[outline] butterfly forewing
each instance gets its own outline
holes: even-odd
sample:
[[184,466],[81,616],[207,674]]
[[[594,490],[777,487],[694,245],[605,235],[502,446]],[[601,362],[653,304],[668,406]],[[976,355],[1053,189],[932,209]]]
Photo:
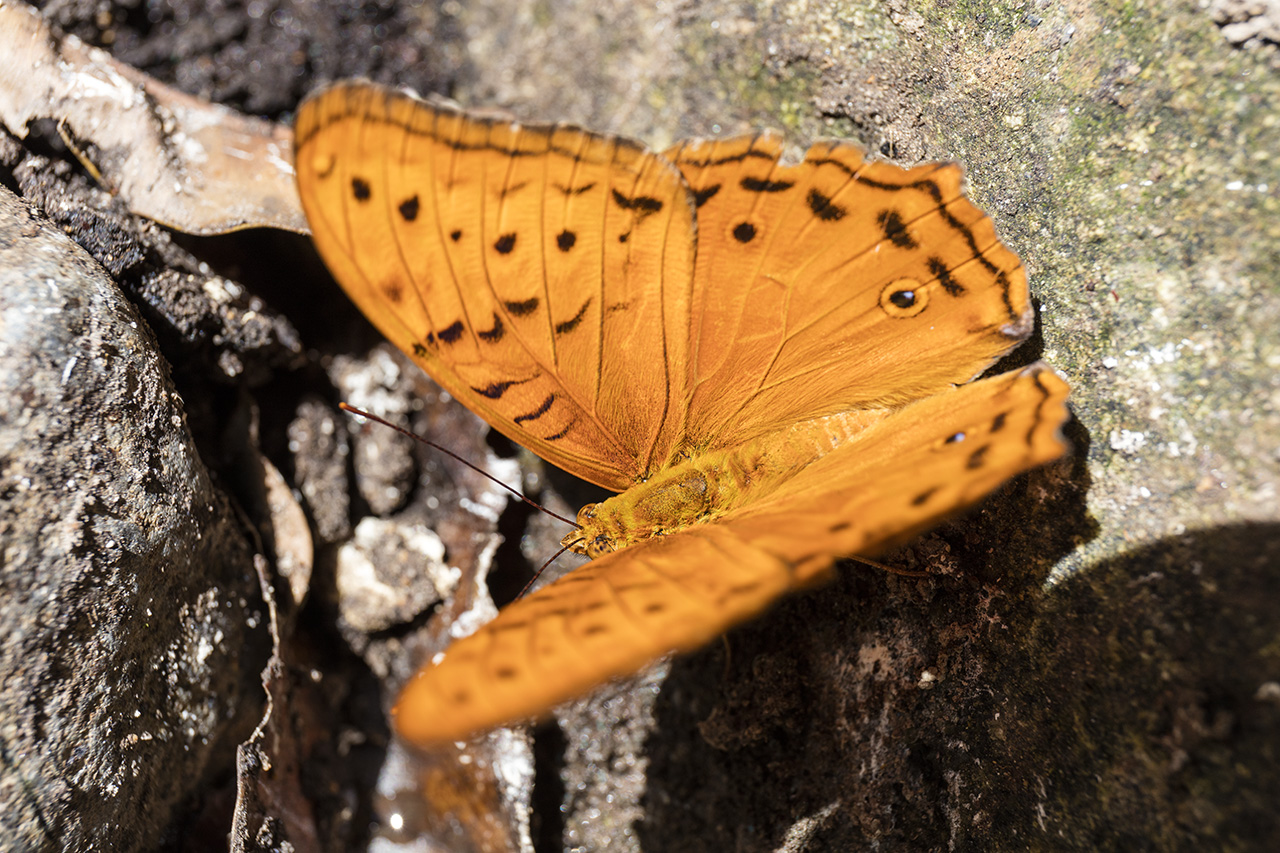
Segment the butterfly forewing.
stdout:
[[778,145],[755,136],[737,140],[685,143],[667,152],[689,181],[698,207],[699,241],[695,286],[688,443],[696,447],[716,447],[747,440],[798,420],[847,409],[900,404],[970,379],[1031,332],[1025,277],[1016,256],[995,242],[990,221],[962,196],[960,170],[952,164],[926,164],[906,171],[886,163],[866,163],[858,146],[845,143],[816,144],[798,166],[778,165]]
[[563,126],[531,126],[475,117],[368,84],[338,85],[307,100],[298,111],[296,154],[300,193],[320,252],[348,293],[375,325],[446,388],[499,430],[561,467],[604,486],[622,489],[664,459],[682,412],[685,353],[693,266],[693,214],[684,180],[668,162],[634,143]]
[[601,333],[603,345],[595,374],[600,390],[597,415],[612,424],[627,446],[635,448],[640,469],[633,481],[651,474],[665,459],[683,418],[689,321],[694,262],[693,208],[683,178],[668,162],[634,143],[615,139],[616,153],[606,208]]

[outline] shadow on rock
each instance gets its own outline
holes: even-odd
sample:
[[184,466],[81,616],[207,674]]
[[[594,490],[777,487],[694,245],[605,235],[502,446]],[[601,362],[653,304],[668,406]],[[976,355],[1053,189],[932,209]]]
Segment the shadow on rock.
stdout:
[[[730,634],[725,643],[676,661],[657,708],[659,734],[647,744],[650,767],[645,819],[637,828],[645,849],[674,851],[710,849],[758,850],[935,849],[1265,849],[1280,843],[1276,796],[1280,788],[1280,645],[1280,525],[1243,525],[1165,539],[1047,587],[1046,572],[1092,525],[1078,499],[1043,511],[1060,516],[1059,541],[1012,544],[998,534],[1004,512],[1053,472],[1038,472],[1015,483],[972,521],[947,528],[893,557],[900,563],[958,564],[962,574],[910,580],[849,564],[831,586],[785,602],[769,617]],[[989,580],[974,580],[974,566],[988,566]]]

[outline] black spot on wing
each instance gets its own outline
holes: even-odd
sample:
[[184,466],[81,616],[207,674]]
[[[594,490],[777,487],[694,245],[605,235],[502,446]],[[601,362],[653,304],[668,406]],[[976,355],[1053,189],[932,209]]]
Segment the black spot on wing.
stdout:
[[420,358],[424,358],[427,354],[427,348],[421,343],[415,342],[412,347],[412,351],[413,355]]
[[510,301],[502,303],[504,307],[511,315],[519,317],[526,316],[536,311],[540,303],[538,297],[534,297],[529,299],[521,301]]
[[493,315],[493,325],[491,329],[477,332],[478,336],[487,342],[494,343],[502,339],[505,331],[501,318],[495,312]]
[[454,229],[450,234],[450,238],[453,242],[457,242],[461,239],[462,235],[462,231]]
[[1025,443],[1029,446],[1033,446],[1035,442],[1035,433],[1040,426],[1045,423],[1044,408],[1048,402],[1050,395],[1049,389],[1045,385],[1042,378],[1042,371],[1037,370],[1033,377],[1033,382],[1041,396],[1035,407],[1035,417],[1026,434]]
[[474,392],[488,399],[500,399],[509,388],[515,385],[521,384],[523,380],[517,381],[508,381],[496,382],[484,387],[471,387]]
[[597,185],[594,181],[578,187],[572,187],[557,183],[552,186],[567,196],[576,195],[580,195],[589,191]]
[[464,325],[459,319],[449,326],[437,333],[438,338],[443,342],[447,344],[452,344],[459,340],[464,330]]
[[877,219],[886,237],[895,245],[902,248],[911,249],[917,248],[918,243],[907,230],[905,224],[897,211],[889,210],[883,210],[879,215]]
[[519,424],[530,421],[536,420],[549,411],[557,396],[552,392],[537,409],[532,412],[517,416],[513,419],[514,423]]
[[353,197],[358,201],[365,202],[369,200],[371,196],[371,189],[369,183],[365,180],[359,177],[352,177],[351,184]]
[[989,431],[993,433],[1000,431],[1004,426],[1007,420],[1008,412],[1000,412],[993,420]]
[[751,177],[743,177],[740,182],[740,186],[745,190],[753,192],[766,193],[772,193],[781,192],[791,188],[795,183],[792,181],[776,181]]
[[387,299],[394,304],[399,304],[403,296],[403,287],[400,282],[392,280],[384,283],[381,288]]
[[403,219],[407,222],[413,222],[417,217],[419,210],[419,199],[416,194],[404,201],[398,206],[398,210]]
[[736,225],[732,232],[735,239],[744,244],[749,242],[756,236],[757,232],[755,226],[748,222],[743,222]]
[[956,281],[943,261],[935,256],[928,259],[928,267],[939,283],[950,296],[959,296],[965,293],[965,288]]
[[996,276],[997,283],[1001,290],[1002,299],[1011,323],[1018,323],[1020,316],[1014,309],[1011,299],[1010,292],[1010,282],[1006,271],[999,271]]
[[501,254],[509,254],[514,248],[517,236],[515,233],[509,233],[500,236],[494,243],[494,249]]
[[895,306],[901,309],[911,308],[916,303],[916,295],[914,291],[910,290],[901,290],[893,292],[889,297],[889,301]]
[[807,197],[807,202],[812,212],[822,221],[836,221],[844,217],[848,211],[843,207],[833,202],[831,198],[815,189],[811,189]]
[[677,165],[700,169],[728,164],[744,162],[748,159],[758,159],[772,163],[776,162],[776,156],[768,151],[754,148],[749,149],[732,155],[697,159],[687,153],[676,160]]
[[991,445],[983,445],[975,450],[969,457],[965,467],[971,470],[981,468],[985,462],[985,457]]
[[[573,421],[559,432],[549,436],[544,437],[543,441],[552,442],[561,439],[570,432],[576,421]],[[559,584],[561,581],[557,581]]]
[[700,208],[719,192],[721,188],[721,184],[714,184],[707,187],[694,191],[693,196],[695,207]]
[[641,217],[661,211],[664,205],[661,200],[648,196],[641,196],[628,197],[616,189],[612,189],[612,196],[615,203],[622,209],[638,213]]
[[939,490],[935,487],[933,488],[929,488],[913,497],[911,501],[911,506],[921,506],[930,500],[931,497]]
[[557,247],[563,252],[567,252],[572,249],[576,242],[576,234],[566,229],[559,233],[556,238]]
[[555,325],[555,334],[564,334],[573,331],[580,324],[590,305],[593,297],[588,297],[573,317]]
[[1033,375],[1033,382],[1040,393],[1041,400],[1037,407],[1037,411],[1050,395],[1049,389],[1045,386],[1041,375],[1043,370],[1037,370]]
[[937,183],[933,180],[927,178],[903,184],[899,184],[873,179],[861,173],[838,159],[832,158],[816,158],[805,161],[816,167],[831,167],[839,170],[852,179],[869,187],[892,192],[896,192],[908,189],[914,189],[924,192],[936,203],[941,204],[942,200],[942,193]]

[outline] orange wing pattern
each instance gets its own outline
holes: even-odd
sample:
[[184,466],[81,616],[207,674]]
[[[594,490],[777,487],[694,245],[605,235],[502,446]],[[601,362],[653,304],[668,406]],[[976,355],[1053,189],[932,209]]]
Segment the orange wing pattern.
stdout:
[[583,513],[584,528],[566,539],[614,551],[504,610],[493,622],[453,646],[407,686],[396,710],[398,731],[419,745],[460,738],[496,725],[535,716],[613,676],[633,673],[662,653],[695,648],[791,590],[823,577],[841,554],[872,554],[977,501],[1012,475],[1062,455],[1067,386],[1043,365],[962,386],[1031,333],[1032,313],[1022,264],[997,240],[991,220],[964,198],[955,164],[926,164],[910,169],[865,160],[859,147],[838,141],[814,145],[798,165],[780,164],[781,142],[770,134],[682,144],[660,156],[633,142],[565,126],[531,126],[480,118],[368,84],[347,83],[308,99],[299,109],[295,145],[299,189],[317,247],[342,286],[376,326],[448,390],[503,433],[571,473],[624,493]]
[[368,84],[340,84],[306,101],[298,111],[295,155],[301,199],[322,257],[366,316],[450,392],[503,433],[571,473],[618,491],[655,466],[654,456],[674,439],[659,436],[670,409],[682,405],[693,254],[693,212],[685,182],[668,162],[635,143],[566,126],[532,126],[475,117]]
[[902,404],[974,377],[1031,332],[1031,310],[1021,262],[997,240],[991,221],[962,195],[959,167],[928,163],[910,170],[864,160],[859,146],[834,141],[813,146],[799,165],[780,166],[781,142],[769,134],[679,145],[661,157],[632,142],[564,126],[529,126],[478,118],[367,84],[342,84],[307,101],[299,111],[296,154],[302,200],[324,259],[366,315],[447,389],[505,434],[580,477],[619,491],[656,470],[672,456],[741,443],[796,421],[850,409]]
[[991,220],[962,196],[960,167],[930,162],[908,170],[883,162],[866,162],[857,145],[833,141],[812,146],[800,165],[779,165],[780,140],[768,134],[716,142],[687,141],[666,152],[688,180],[696,202],[699,232],[688,383],[691,389],[687,444],[700,449],[736,444],[801,420],[846,410],[900,405],[973,378],[1031,333],[1033,320],[1024,271],[1017,257],[997,240]]

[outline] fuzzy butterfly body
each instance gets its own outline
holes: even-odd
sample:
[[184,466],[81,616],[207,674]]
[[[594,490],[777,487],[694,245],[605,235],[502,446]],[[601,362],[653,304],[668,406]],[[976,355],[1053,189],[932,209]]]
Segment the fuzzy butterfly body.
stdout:
[[396,727],[410,741],[428,745],[541,713],[613,676],[632,673],[667,651],[693,649],[792,590],[822,579],[839,555],[872,555],[976,501],[1011,476],[1061,455],[1067,386],[1044,365],[970,382],[1031,332],[1032,315],[1024,272],[1016,256],[998,241],[991,220],[964,198],[955,164],[926,164],[909,169],[864,159],[860,148],[840,141],[816,144],[797,165],[781,164],[781,141],[769,134],[683,143],[660,155],[628,140],[565,126],[529,126],[479,117],[366,83],[346,83],[307,99],[298,112],[295,152],[299,189],[316,245],[338,281],[374,324],[443,386],[497,429],[565,470],[622,494],[583,509],[564,544],[596,560],[513,605],[413,678],[397,704]]

